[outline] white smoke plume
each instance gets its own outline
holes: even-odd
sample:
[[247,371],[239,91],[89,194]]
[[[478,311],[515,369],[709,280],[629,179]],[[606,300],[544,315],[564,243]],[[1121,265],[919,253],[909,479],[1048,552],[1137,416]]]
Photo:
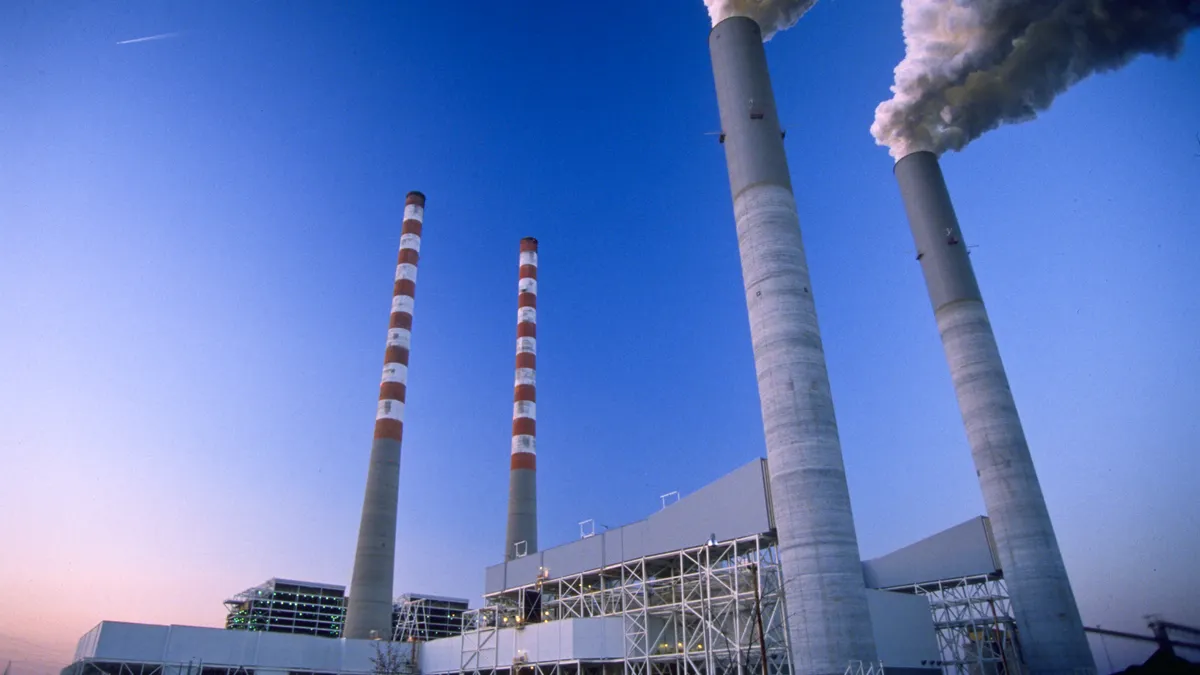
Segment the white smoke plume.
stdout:
[[1180,52],[1185,32],[1200,25],[1200,0],[902,0],[906,56],[895,70],[894,98],[879,104],[871,131],[879,145],[887,146],[896,160],[914,151],[929,150],[938,153],[960,149],[985,132],[1006,123],[1027,121],[1049,107],[1057,95],[1091,74],[1120,68],[1141,53],[1172,57]]
[[816,0],[704,0],[714,26],[721,21],[732,16],[744,16],[754,19],[762,30],[764,42],[770,39],[775,33],[791,27],[815,4]]

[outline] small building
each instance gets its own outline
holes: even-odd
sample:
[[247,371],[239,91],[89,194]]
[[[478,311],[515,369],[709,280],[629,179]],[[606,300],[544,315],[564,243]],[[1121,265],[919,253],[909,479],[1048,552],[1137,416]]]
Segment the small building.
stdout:
[[[67,675],[367,675],[386,649],[391,675],[706,675],[793,675],[786,625],[805,618],[786,612],[766,461],[757,459],[640,520],[602,532],[582,531],[580,539],[485,568],[484,608],[469,610],[467,600],[411,593],[395,599],[393,642],[339,639],[345,611],[345,587],[275,579],[230,598],[226,629],[103,622],[83,637]],[[888,554],[862,562],[863,578],[879,663],[848,662],[846,671],[866,675],[981,675],[1025,672],[1015,631],[1015,621],[987,518],[978,517]]]
[[225,629],[311,635],[334,638],[340,637],[345,615],[345,586],[273,578],[261,584],[243,591],[224,602],[227,609]]
[[463,615],[468,609],[469,603],[467,599],[412,593],[407,593],[396,598],[394,605],[394,640],[402,642],[421,642],[460,635],[463,629]]

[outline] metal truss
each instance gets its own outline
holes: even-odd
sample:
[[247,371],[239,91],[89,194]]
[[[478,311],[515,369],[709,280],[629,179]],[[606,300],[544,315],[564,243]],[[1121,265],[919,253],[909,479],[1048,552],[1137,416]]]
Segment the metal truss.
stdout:
[[[491,612],[493,627],[517,626],[531,617],[530,601],[539,600],[540,621],[620,615],[624,628],[624,657],[620,663],[578,665],[578,669],[600,668],[604,675],[651,675],[791,675],[781,574],[774,539],[767,535],[755,535],[626,561],[589,572],[550,579],[544,576],[537,583],[487,596],[489,606],[478,612]],[[463,650],[463,674],[486,675],[478,667],[481,651],[495,644],[496,636],[465,626]],[[515,675],[526,675],[525,668],[547,668],[550,664],[513,664]],[[539,671],[536,675],[566,675]],[[763,638],[759,637],[760,614]]]
[[430,634],[430,602],[424,598],[417,598],[397,604],[393,641],[400,642],[406,642],[427,639]]
[[884,675],[884,667],[882,661],[878,662],[864,662],[860,660],[851,660],[843,675]]
[[274,578],[245,590],[224,601],[227,613],[225,628],[230,629],[305,634],[332,637],[340,637],[346,609],[343,587],[278,579]]
[[941,666],[945,675],[1025,675],[1027,671],[1021,653],[1018,633],[1005,582],[999,576],[981,575],[890,588],[886,590],[923,595],[929,599],[941,660],[931,665]]
[[462,647],[459,673],[471,675],[487,675],[495,672],[498,662],[499,641],[498,636],[500,613],[499,607],[489,605],[485,607],[465,612],[463,617]]

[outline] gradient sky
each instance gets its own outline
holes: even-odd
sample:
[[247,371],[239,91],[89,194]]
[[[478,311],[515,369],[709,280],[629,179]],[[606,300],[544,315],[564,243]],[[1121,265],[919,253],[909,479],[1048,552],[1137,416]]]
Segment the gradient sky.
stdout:
[[[706,42],[708,20],[700,0],[627,3],[18,2],[0,2],[0,534],[0,655],[28,674],[65,664],[78,636],[102,619],[220,625],[224,598],[273,576],[348,583],[372,429],[404,193],[415,188],[428,194],[402,466],[396,589],[479,598],[483,567],[501,559],[508,474],[518,239],[539,237],[539,502],[543,546],[573,540],[583,518],[614,526],[648,515],[667,491],[689,492],[765,452],[732,216]],[[993,132],[943,161],[1086,624],[1143,632],[1147,612],[1199,625],[1200,349],[1200,156],[1200,35],[1177,61],[1146,58],[1078,85],[1037,121]],[[983,512],[982,500],[887,153],[867,131],[903,51],[898,3],[825,2],[768,45],[830,369],[861,549],[874,557]],[[1109,640],[1115,668],[1147,654],[1147,648]],[[118,41],[165,33],[171,38],[120,45]]]

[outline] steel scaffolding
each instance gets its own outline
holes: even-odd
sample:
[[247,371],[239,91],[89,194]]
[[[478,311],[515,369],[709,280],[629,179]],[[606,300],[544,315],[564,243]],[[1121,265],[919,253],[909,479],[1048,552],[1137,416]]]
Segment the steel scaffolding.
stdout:
[[400,596],[394,600],[393,635],[392,640],[398,642],[418,642],[459,635],[463,627],[462,616],[469,606],[466,600],[410,594]]
[[316,635],[326,637],[340,637],[345,611],[344,587],[340,586],[272,578],[266,582],[245,590],[224,602],[227,612],[225,628],[230,629]]
[[979,575],[890,588],[886,590],[916,594],[926,596],[930,603],[938,645],[942,660],[932,665],[940,666],[946,675],[1025,675],[1015,620],[1005,583],[999,575]]
[[[774,539],[767,535],[754,535],[626,561],[579,574],[550,578],[547,570],[535,583],[486,596],[488,606],[465,614],[461,672],[473,675],[490,675],[494,670],[480,668],[480,663],[496,663],[497,630],[527,622],[610,616],[621,616],[624,624],[624,658],[619,662],[597,663],[564,662],[546,663],[518,660],[511,670],[542,675],[591,672],[630,675],[791,675],[780,570]],[[508,664],[497,664],[496,671],[507,670]],[[480,656],[490,649],[493,653],[489,660]]]

